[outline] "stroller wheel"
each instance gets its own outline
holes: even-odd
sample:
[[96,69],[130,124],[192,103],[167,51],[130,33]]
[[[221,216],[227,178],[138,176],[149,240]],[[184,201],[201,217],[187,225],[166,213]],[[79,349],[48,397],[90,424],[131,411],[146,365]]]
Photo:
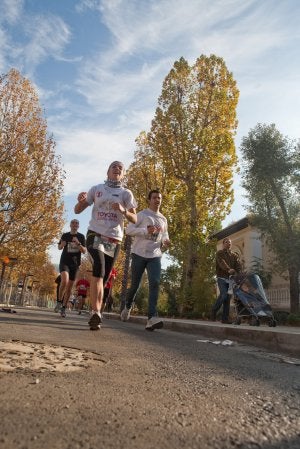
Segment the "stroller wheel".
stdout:
[[277,325],[277,323],[275,319],[271,319],[273,320],[270,320],[268,324],[270,328],[271,327],[276,327]]
[[260,322],[258,318],[253,317],[250,324],[252,326],[260,326]]
[[237,318],[233,323],[235,325],[240,325],[241,323],[241,318]]

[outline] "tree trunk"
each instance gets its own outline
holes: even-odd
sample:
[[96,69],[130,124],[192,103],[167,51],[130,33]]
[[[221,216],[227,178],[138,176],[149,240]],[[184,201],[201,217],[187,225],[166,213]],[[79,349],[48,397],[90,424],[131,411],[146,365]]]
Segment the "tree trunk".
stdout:
[[194,182],[192,185],[188,185],[189,196],[190,202],[190,214],[189,225],[190,229],[189,234],[189,239],[187,247],[187,259],[186,282],[187,286],[190,286],[193,280],[195,270],[197,266],[198,257],[197,250],[197,244],[196,246],[197,238],[197,227],[199,226],[198,219],[196,200],[196,195]]
[[198,258],[197,231],[198,221],[197,214],[197,210],[195,198],[194,186],[189,187],[190,204],[190,215],[189,224],[190,230],[189,235],[189,239],[187,243],[186,263],[186,267],[184,281],[184,287],[183,291],[185,296],[183,302],[183,312],[192,312],[193,310],[195,299],[192,295],[192,286],[194,277],[198,264]]
[[299,313],[299,270],[298,268],[294,266],[290,266],[288,271],[289,271],[290,292],[290,312],[293,313]]

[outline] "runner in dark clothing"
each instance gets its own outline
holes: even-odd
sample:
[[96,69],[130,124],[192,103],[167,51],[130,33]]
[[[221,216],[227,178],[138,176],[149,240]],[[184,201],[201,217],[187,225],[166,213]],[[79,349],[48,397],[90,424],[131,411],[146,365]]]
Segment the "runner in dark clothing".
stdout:
[[81,254],[86,252],[85,236],[78,232],[79,221],[75,219],[70,222],[71,231],[63,234],[58,244],[58,249],[62,250],[62,253],[59,266],[59,270],[61,275],[61,282],[59,290],[59,300],[63,302],[63,304],[60,312],[62,317],[66,317],[66,307],[68,303],[72,289],[81,261]]

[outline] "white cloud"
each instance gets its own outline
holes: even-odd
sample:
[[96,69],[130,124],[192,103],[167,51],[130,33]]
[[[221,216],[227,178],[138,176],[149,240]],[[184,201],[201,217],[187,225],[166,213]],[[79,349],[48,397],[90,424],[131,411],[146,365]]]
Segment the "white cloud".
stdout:
[[[186,1],[174,0],[141,2],[137,0],[127,1],[81,1],[82,6],[98,10],[101,20],[108,28],[113,38],[111,46],[95,55],[83,64],[78,83],[79,91],[98,112],[109,113],[133,101],[139,101],[144,92],[149,90],[150,86],[154,87],[153,91],[159,95],[162,82],[176,59],[183,55],[192,64],[199,55],[213,53],[224,58],[229,69],[238,77],[242,73],[249,72],[255,79],[259,70],[264,70],[264,57],[267,52],[284,46],[294,38],[285,19],[284,5],[276,5],[270,0],[260,3],[255,0],[250,0],[241,2],[236,0],[221,0],[212,2],[208,0],[194,0]],[[128,69],[128,61],[131,66],[134,60],[134,70]],[[142,64],[147,59],[146,71]]]
[[169,69],[168,61],[164,60],[160,60],[152,65],[144,64],[139,68],[132,71],[120,68],[113,70],[103,64],[96,63],[97,57],[86,65],[82,71],[78,83],[79,91],[94,108],[101,113],[109,113],[125,105],[134,100],[140,102],[141,98],[145,106],[145,92],[150,91],[150,86],[152,98],[155,85],[161,87],[162,77]]
[[80,0],[75,6],[76,11],[79,12],[83,12],[87,9],[100,10],[101,8],[101,0]]
[[224,48],[231,52],[239,47],[235,38],[249,39],[254,43],[259,40],[260,45],[251,47],[252,52],[262,52],[261,44],[273,45],[272,34],[278,35],[277,15],[274,21],[272,14],[266,15],[269,6],[275,2],[266,1],[260,6],[256,0],[245,0],[241,2],[237,0],[220,0],[212,2],[208,0],[190,0],[187,4],[186,0],[169,0],[158,2],[153,0],[148,2],[136,0],[130,1],[119,1],[103,0],[101,4],[101,19],[108,28],[115,39],[113,53],[117,62],[124,54],[135,55],[142,51],[152,50],[157,54],[168,52],[174,53],[190,53],[190,45],[194,40],[195,48],[191,50],[198,55],[202,48],[206,48],[211,52],[211,48],[220,48],[222,57]]
[[46,16],[35,16],[29,19],[26,23],[25,28],[30,40],[24,49],[24,55],[27,67],[38,64],[43,60],[50,57],[57,58],[61,57],[61,53],[70,40],[71,36],[71,33],[68,26],[60,17],[50,15]]
[[8,46],[6,34],[3,29],[0,28],[0,70],[2,73],[6,69],[6,65],[7,57],[6,53]]
[[64,167],[67,176],[65,183],[65,194],[70,195],[88,188],[105,180],[108,167],[113,160],[122,160],[127,167],[132,160],[134,149],[134,140],[131,133],[127,131],[118,131],[114,132],[110,130],[100,129],[57,129],[54,132],[55,138],[57,142],[57,153],[61,154]]
[[9,26],[13,26],[21,17],[23,4],[23,0],[3,0],[0,3],[0,72],[6,72],[9,66],[9,62],[14,59],[17,54],[14,47],[11,42],[10,34],[8,30]]
[[0,4],[0,22],[4,22],[5,21],[9,23],[10,24],[14,24],[20,17],[22,13],[23,8],[24,0],[2,0]]
[[20,70],[28,73],[29,77],[33,78],[36,67],[43,61],[51,57],[55,59],[66,60],[69,62],[78,62],[81,58],[65,58],[63,54],[63,50],[70,41],[71,37],[71,33],[69,28],[65,22],[60,17],[49,14],[47,16],[43,15],[30,15],[22,10],[23,1],[11,0],[4,0],[4,3],[0,4],[0,24],[7,21],[12,25],[19,26],[21,36],[24,30],[24,40],[14,39],[9,27],[4,27],[4,24],[0,29],[0,67],[3,71],[15,66]]

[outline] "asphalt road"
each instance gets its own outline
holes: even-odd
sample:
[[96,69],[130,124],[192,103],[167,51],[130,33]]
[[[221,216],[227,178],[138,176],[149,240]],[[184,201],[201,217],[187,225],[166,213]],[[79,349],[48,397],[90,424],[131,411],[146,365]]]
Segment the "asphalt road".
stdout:
[[88,331],[87,316],[72,314],[64,320],[52,312],[19,309],[16,314],[0,314],[0,401],[1,419],[0,448],[7,449],[102,449],[175,449],[237,448],[242,449],[300,449],[300,360],[285,355],[272,353],[239,344],[224,346],[205,341],[207,337],[164,330],[148,332],[139,324],[106,319],[100,332]]

